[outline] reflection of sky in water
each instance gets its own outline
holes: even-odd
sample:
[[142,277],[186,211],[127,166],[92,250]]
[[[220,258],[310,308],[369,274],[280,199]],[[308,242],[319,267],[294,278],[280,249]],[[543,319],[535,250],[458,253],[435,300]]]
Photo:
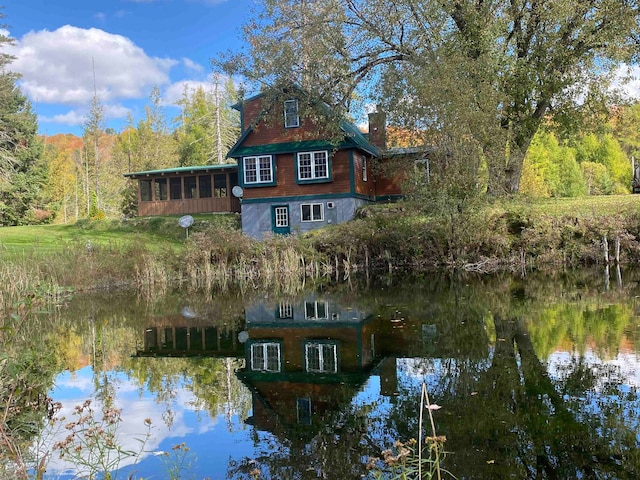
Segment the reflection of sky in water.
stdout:
[[[134,471],[136,478],[166,478],[168,469],[158,454],[163,451],[171,452],[173,446],[185,442],[190,449],[189,458],[195,458],[194,468],[185,473],[196,478],[224,478],[229,458],[251,456],[250,431],[237,416],[233,415],[230,420],[221,414],[212,419],[206,411],[194,411],[194,395],[181,384],[177,386],[175,399],[171,403],[173,422],[170,429],[162,419],[167,406],[158,402],[154,394],[142,390],[122,373],[108,372],[109,377],[115,388],[115,407],[122,409],[122,420],[118,429],[119,444],[125,450],[140,451],[140,439],[145,437],[147,430],[144,424],[146,417],[152,420],[151,436],[144,447],[145,452],[137,459],[131,456],[120,461],[120,468],[126,467],[125,472]],[[59,414],[66,417],[65,424],[73,418],[73,409],[95,395],[93,372],[90,366],[73,373],[66,372],[59,375],[56,381],[56,387],[51,394],[54,400],[62,403],[63,407]],[[56,453],[50,457],[47,470],[47,478],[68,479],[80,472]],[[43,451],[50,450],[53,443],[64,439],[68,432],[62,424],[43,434]],[[99,404],[93,399],[92,406],[97,420],[101,420],[102,414]]]

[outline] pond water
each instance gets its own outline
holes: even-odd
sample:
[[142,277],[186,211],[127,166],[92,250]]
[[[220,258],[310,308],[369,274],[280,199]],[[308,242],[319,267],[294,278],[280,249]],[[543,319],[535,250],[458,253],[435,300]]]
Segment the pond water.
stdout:
[[[117,478],[270,479],[356,479],[374,475],[366,467],[368,459],[394,446],[393,442],[419,438],[421,390],[424,383],[430,402],[441,408],[432,411],[436,432],[446,438],[443,468],[459,479],[550,478],[640,478],[640,283],[640,276],[624,272],[581,271],[551,275],[385,279],[309,287],[294,296],[255,291],[201,295],[177,292],[158,298],[100,294],[74,298],[51,314],[56,317],[33,341],[50,341],[65,369],[57,374],[50,396],[63,407],[55,414],[66,418],[44,426],[32,448],[50,453],[45,478],[77,478],[88,473],[89,466],[70,461],[74,448],[88,465],[92,453],[71,442],[63,459],[54,445],[69,436],[68,422],[92,410],[80,423],[89,429],[91,421],[116,434],[115,445],[136,455],[109,453],[103,462],[117,471]],[[104,406],[121,409],[120,417],[111,424],[102,420]],[[426,415],[421,436],[433,434]],[[89,450],[103,448],[97,442]]]

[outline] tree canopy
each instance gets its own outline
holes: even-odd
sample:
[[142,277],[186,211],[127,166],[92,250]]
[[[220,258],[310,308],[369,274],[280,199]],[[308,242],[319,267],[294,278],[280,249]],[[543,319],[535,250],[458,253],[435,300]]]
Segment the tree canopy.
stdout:
[[384,107],[391,123],[424,131],[423,144],[435,144],[447,152],[447,164],[460,166],[460,175],[478,175],[484,168],[489,174],[485,185],[478,186],[495,194],[518,192],[524,157],[542,121],[551,114],[560,122],[567,111],[573,120],[582,107],[606,103],[616,67],[637,58],[640,8],[635,0],[437,0],[428,0],[263,0],[264,8],[243,27],[248,51],[228,55],[221,64],[229,73],[240,74],[259,84],[297,83],[345,114],[354,108],[354,102],[375,102]]

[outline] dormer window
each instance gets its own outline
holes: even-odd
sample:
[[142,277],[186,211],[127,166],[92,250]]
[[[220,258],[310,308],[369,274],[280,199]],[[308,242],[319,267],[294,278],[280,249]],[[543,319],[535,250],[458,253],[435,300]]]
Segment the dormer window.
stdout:
[[300,119],[298,113],[298,101],[294,99],[284,101],[284,118],[285,128],[294,128],[300,126]]

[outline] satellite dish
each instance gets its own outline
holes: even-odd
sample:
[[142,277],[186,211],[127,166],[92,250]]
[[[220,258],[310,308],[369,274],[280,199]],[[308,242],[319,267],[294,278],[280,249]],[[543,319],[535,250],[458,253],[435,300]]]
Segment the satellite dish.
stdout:
[[242,343],[244,343],[249,339],[249,335],[247,331],[242,331],[238,333],[238,340]]
[[179,226],[184,227],[182,228],[187,228],[193,225],[194,221],[193,217],[190,215],[186,215],[181,217],[178,221]]
[[243,188],[237,185],[232,188],[232,193],[235,197],[240,198],[242,198],[243,194]]
[[186,229],[186,236],[188,240],[188,228],[193,225],[194,221],[193,217],[190,215],[186,215],[181,217],[178,221],[178,225]]

